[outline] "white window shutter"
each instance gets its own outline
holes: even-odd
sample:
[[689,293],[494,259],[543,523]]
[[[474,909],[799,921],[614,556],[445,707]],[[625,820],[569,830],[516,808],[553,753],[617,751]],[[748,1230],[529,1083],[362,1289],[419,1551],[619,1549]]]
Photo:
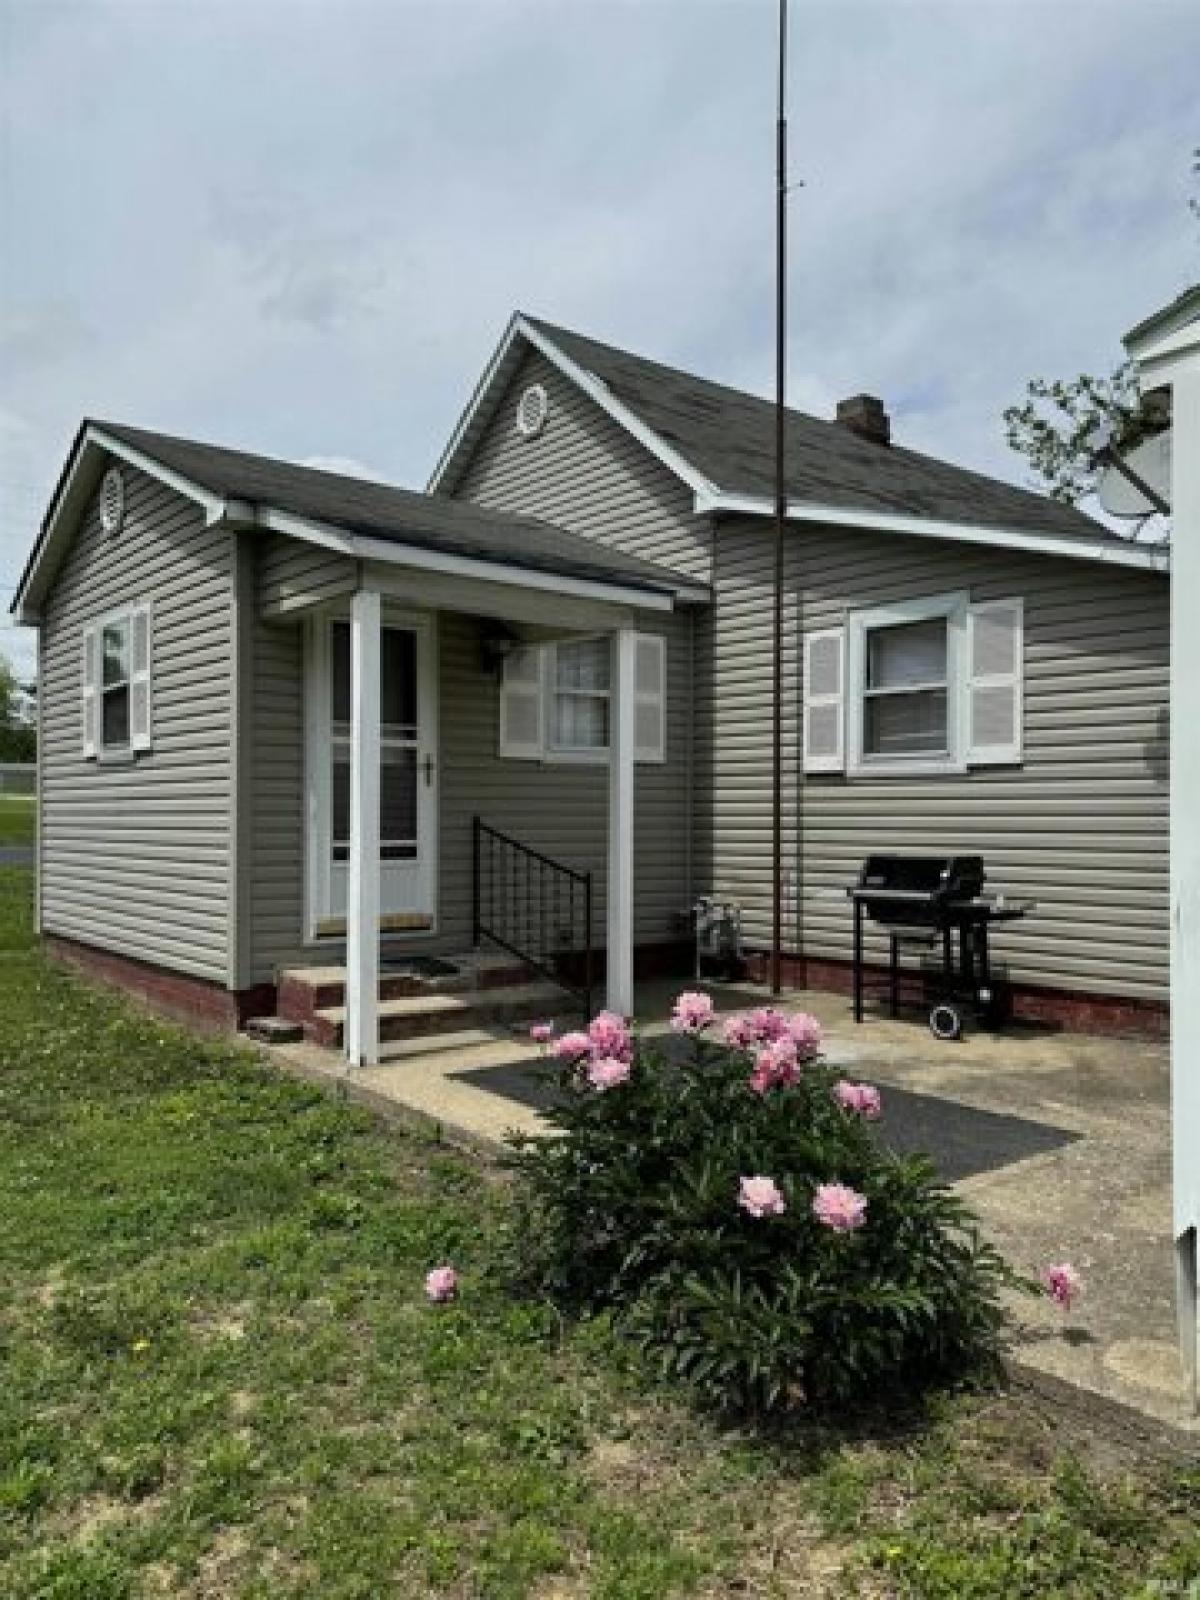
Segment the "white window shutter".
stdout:
[[636,638],[634,698],[635,760],[662,763],[665,759],[666,692],[666,640],[661,634],[637,634]]
[[520,759],[540,759],[543,754],[543,653],[537,646],[516,650],[505,659],[500,691],[499,752],[501,757]]
[[975,604],[968,610],[967,757],[968,765],[1011,764],[1021,761],[1022,754],[1023,692],[1023,602],[1018,598]]
[[81,705],[82,753],[85,760],[96,759],[98,753],[100,702],[99,690],[100,670],[100,630],[96,626],[86,625],[82,634],[81,675]]
[[130,744],[133,751],[149,751],[152,747],[152,613],[149,605],[140,605],[133,608],[130,617]]
[[804,637],[803,682],[803,769],[810,773],[843,771],[845,763],[845,629],[840,627],[811,633]]

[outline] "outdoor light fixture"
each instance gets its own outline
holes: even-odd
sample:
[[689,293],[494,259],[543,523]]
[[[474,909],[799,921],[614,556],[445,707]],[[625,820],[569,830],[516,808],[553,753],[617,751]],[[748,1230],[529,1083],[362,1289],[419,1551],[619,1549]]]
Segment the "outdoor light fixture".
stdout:
[[480,645],[483,670],[499,678],[502,674],[505,660],[519,647],[520,641],[517,635],[503,622],[492,622],[484,625],[481,635]]

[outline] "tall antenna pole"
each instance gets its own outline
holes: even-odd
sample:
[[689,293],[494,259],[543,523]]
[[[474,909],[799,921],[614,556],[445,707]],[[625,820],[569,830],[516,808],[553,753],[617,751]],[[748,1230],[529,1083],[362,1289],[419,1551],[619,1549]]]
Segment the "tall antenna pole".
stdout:
[[776,271],[775,508],[773,651],[773,835],[772,846],[773,910],[771,972],[771,992],[778,995],[782,988],[781,966],[783,893],[782,836],[783,743],[783,608],[786,489],[784,465],[785,420],[787,140],[786,101],[787,0],[780,0],[778,37],[779,53],[778,67]]

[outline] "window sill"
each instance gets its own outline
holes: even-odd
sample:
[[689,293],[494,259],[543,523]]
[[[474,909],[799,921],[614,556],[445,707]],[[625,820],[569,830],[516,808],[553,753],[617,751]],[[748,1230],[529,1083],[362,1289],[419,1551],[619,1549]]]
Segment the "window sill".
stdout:
[[131,749],[112,749],[99,751],[94,759],[99,767],[123,767],[135,765],[143,756],[148,755],[149,751],[135,751]]
[[878,761],[862,760],[847,763],[846,777],[857,779],[964,775],[969,769],[965,762],[948,757],[939,759],[902,761],[882,759]]

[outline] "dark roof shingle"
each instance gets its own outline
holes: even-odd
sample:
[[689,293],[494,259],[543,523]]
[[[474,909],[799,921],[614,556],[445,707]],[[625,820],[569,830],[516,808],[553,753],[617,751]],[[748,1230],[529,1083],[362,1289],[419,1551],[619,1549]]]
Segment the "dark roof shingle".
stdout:
[[[1093,541],[1117,537],[1081,511],[1037,493],[896,445],[867,442],[845,426],[789,409],[786,420],[785,471],[789,498],[843,511],[881,512]],[[526,321],[578,365],[605,384],[615,398],[722,492],[759,497],[774,494],[774,407],[770,401],[641,357],[528,315]]]
[[317,520],[343,531],[487,561],[577,577],[612,581],[674,592],[689,585],[677,572],[535,517],[494,510],[469,501],[450,499],[103,420],[93,425],[213,493]]

